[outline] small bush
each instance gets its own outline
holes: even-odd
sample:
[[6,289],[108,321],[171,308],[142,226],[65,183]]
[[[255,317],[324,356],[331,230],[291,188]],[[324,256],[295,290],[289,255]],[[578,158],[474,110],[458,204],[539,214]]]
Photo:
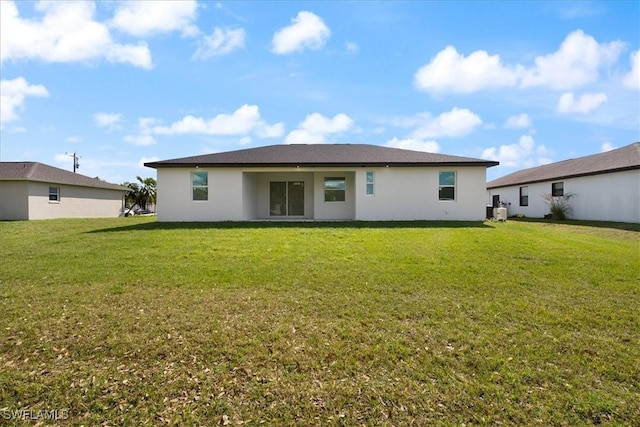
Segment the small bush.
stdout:
[[572,209],[568,201],[576,195],[572,193],[568,193],[563,196],[552,196],[551,194],[547,194],[543,196],[550,209],[550,218],[556,220],[564,220],[568,218],[572,212]]

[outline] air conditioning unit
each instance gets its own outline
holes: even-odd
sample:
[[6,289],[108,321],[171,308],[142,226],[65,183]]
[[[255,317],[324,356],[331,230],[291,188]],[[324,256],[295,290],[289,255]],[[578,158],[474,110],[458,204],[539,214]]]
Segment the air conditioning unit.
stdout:
[[506,221],[507,219],[507,208],[505,207],[498,207],[500,208],[496,208],[495,217],[496,220],[499,221]]

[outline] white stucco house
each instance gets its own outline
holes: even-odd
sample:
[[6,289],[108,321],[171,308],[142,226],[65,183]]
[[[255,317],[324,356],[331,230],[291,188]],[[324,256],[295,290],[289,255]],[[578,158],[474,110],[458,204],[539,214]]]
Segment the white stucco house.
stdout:
[[0,220],[23,220],[65,218],[117,217],[123,213],[125,195],[129,192],[128,188],[36,162],[0,162]]
[[499,163],[492,161],[360,144],[276,145],[146,163],[145,166],[157,169],[157,221],[179,222],[186,221],[312,220],[481,220],[485,219],[486,169]]
[[495,205],[499,200],[507,204],[509,215],[523,214],[528,217],[542,217],[549,213],[549,207],[544,198],[545,194],[560,197],[572,194],[568,202],[572,210],[570,218],[584,220],[613,221],[633,223],[640,223],[640,143],[637,142],[627,146],[606,152],[522,170],[487,183],[488,201]]

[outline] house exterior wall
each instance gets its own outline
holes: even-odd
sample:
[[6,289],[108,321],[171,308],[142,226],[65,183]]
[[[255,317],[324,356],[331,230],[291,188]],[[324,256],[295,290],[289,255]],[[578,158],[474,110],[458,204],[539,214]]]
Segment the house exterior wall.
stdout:
[[[356,220],[451,220],[478,221],[485,219],[485,203],[486,167],[436,167],[420,168],[412,167],[398,168],[390,167],[388,168],[363,168],[356,171]],[[456,172],[455,201],[439,201],[439,172],[451,172]],[[366,172],[374,172],[374,195],[366,195]]]
[[[157,220],[165,222],[236,221],[246,220],[243,211],[243,187],[242,170],[233,168],[170,168],[157,170]],[[190,175],[195,172],[208,172],[208,200],[194,201],[192,195],[192,179]]]
[[[234,221],[264,219],[287,219],[279,216],[271,217],[269,198],[271,181],[303,181],[305,188],[305,215],[300,219],[331,220],[462,220],[479,221],[485,218],[486,170],[485,166],[449,167],[433,167],[343,168],[254,168],[250,169],[234,168],[158,168],[158,221]],[[324,182],[326,177],[344,177],[346,183],[345,202],[324,202]],[[455,201],[439,201],[439,175],[441,171],[456,172]],[[191,172],[208,172],[208,201],[192,201]],[[374,171],[374,195],[366,195],[366,171]]]
[[[77,218],[117,217],[122,215],[124,203],[123,199],[124,191],[104,189],[34,182],[29,182],[28,189],[29,219]],[[49,186],[60,187],[60,202],[49,202]]]
[[28,182],[24,181],[2,181],[0,184],[0,220],[24,220],[29,219],[29,209],[28,186]]
[[243,221],[252,220],[258,218],[258,185],[259,175],[254,173],[243,173]]
[[[66,218],[115,217],[122,215],[124,203],[123,199],[124,191],[37,182],[31,181],[2,181],[0,185],[0,220],[24,220]],[[60,200],[56,202],[49,201],[49,186],[59,187]]]
[[501,201],[509,202],[508,209],[508,216],[522,214],[528,217],[542,217],[549,213],[549,207],[543,198],[544,194],[550,194],[552,183],[563,182],[564,194],[571,193],[575,195],[568,201],[572,211],[569,217],[573,219],[640,223],[640,170],[626,171],[547,181],[528,185],[528,206],[520,206],[519,193],[521,185],[488,189],[488,203],[491,203],[492,195],[499,195]]
[[[314,218],[318,220],[355,220],[355,207],[356,203],[355,196],[354,182],[355,171],[342,168],[340,169],[319,171],[314,174],[314,198],[315,214]],[[344,202],[325,202],[325,194],[324,185],[325,179],[330,177],[344,177],[346,186]]]

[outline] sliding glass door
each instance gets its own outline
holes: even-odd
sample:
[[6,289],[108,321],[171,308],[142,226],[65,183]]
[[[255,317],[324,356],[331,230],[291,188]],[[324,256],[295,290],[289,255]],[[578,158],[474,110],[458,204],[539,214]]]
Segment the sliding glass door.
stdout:
[[270,216],[304,216],[304,181],[272,181],[270,184]]

